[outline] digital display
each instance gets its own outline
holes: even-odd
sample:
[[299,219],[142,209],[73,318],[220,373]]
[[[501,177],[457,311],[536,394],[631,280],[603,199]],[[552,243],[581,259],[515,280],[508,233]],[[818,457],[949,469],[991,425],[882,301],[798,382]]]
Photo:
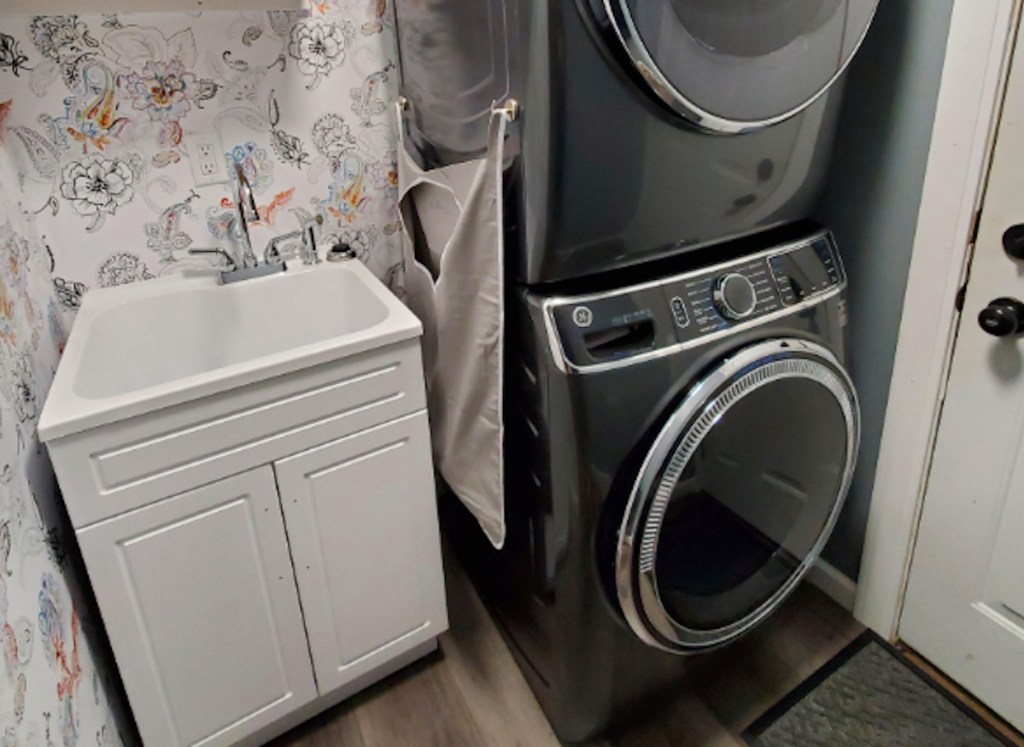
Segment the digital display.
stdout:
[[807,246],[771,259],[772,270],[783,292],[788,288],[798,301],[827,289],[832,283],[827,268],[813,247]]

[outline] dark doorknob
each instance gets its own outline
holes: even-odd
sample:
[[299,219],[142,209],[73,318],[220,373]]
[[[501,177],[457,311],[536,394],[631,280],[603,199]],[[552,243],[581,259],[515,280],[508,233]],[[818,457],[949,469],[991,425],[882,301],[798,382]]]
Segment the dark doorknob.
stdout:
[[1009,227],[1003,234],[1003,244],[1005,252],[1011,257],[1017,259],[1024,259],[1024,224],[1020,224]]
[[1016,299],[1003,297],[993,300],[979,314],[978,320],[983,331],[997,337],[1003,337],[1021,334],[1024,330],[1024,303]]

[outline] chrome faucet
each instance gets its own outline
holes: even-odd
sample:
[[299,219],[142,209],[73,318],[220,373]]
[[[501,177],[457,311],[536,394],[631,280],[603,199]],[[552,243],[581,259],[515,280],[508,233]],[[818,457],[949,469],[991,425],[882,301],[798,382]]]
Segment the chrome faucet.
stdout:
[[239,257],[222,248],[196,248],[187,250],[189,254],[212,257],[216,256],[223,260],[223,268],[220,273],[222,282],[230,283],[280,272],[286,269],[279,250],[279,245],[288,240],[301,238],[302,244],[299,256],[306,265],[318,264],[319,259],[317,254],[315,228],[323,223],[323,216],[304,222],[301,229],[274,237],[268,243],[264,252],[264,263],[260,263],[253,251],[248,226],[250,221],[259,220],[252,189],[240,166],[236,164],[234,192],[241,250]]
[[259,216],[252,189],[240,165],[236,164],[235,169],[234,193],[236,208],[236,217],[240,234],[241,256],[236,262],[237,266],[243,269],[253,268],[257,266],[258,260],[252,248],[248,225],[249,221],[259,221]]

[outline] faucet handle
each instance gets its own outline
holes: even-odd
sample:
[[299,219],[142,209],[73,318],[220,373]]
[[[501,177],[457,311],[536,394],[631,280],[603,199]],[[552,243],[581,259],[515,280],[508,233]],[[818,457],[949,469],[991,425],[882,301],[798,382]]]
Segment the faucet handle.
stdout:
[[194,256],[215,255],[219,256],[226,262],[228,272],[237,269],[237,263],[234,257],[228,252],[221,248],[188,248],[188,254]]
[[284,242],[303,237],[302,231],[297,230],[273,237],[269,240],[264,251],[264,263],[279,263],[283,261],[281,253],[278,246]]
[[314,265],[319,263],[319,258],[317,250],[316,227],[322,225],[323,221],[323,216],[317,215],[314,219],[307,221],[304,225],[302,230],[303,234],[303,263],[309,265]]
[[304,222],[301,229],[302,237],[302,259],[304,264],[309,265],[313,265],[318,264],[320,260],[317,250],[317,243],[316,228],[323,225],[324,219],[322,215],[316,215],[316,216]]

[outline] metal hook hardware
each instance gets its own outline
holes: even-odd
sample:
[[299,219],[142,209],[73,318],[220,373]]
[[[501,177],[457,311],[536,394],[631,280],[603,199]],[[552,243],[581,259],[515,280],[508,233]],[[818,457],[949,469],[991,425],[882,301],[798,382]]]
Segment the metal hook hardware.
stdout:
[[510,98],[505,101],[504,106],[499,106],[496,104],[492,106],[492,114],[500,111],[504,112],[509,121],[517,121],[520,111],[520,104],[517,99]]
[[[509,121],[517,121],[521,107],[517,99],[510,98],[505,100],[504,105],[499,105],[496,101],[492,106],[491,113],[504,112]],[[397,99],[397,105],[400,111],[404,112],[409,110],[409,101],[406,96],[400,95]]]

